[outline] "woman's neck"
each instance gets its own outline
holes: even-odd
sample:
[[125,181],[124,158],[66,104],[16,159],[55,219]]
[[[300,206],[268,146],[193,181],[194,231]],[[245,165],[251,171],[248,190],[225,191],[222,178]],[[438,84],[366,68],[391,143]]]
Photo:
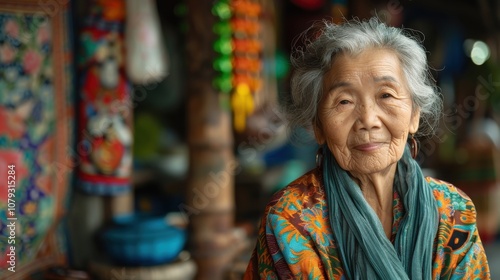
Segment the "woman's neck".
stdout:
[[379,218],[381,222],[387,237],[390,239],[392,231],[393,207],[393,183],[397,165],[393,164],[386,169],[384,171],[370,174],[351,174],[356,183],[360,186],[362,192],[365,199],[375,212]]

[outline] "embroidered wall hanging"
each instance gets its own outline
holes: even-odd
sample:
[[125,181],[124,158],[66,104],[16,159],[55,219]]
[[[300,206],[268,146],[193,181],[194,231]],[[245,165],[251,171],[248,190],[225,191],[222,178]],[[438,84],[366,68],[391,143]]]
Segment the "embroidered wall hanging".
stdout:
[[78,65],[80,75],[79,100],[79,116],[78,120],[79,140],[77,146],[81,160],[78,170],[78,187],[88,193],[100,195],[115,195],[130,191],[130,177],[132,169],[132,123],[133,103],[131,102],[129,84],[125,74],[124,53],[125,2],[121,0],[105,1],[101,0],[89,2],[89,12],[85,18],[84,26],[79,35],[79,39],[81,43]]
[[60,222],[65,213],[67,192],[72,172],[73,164],[70,154],[73,145],[71,136],[73,116],[71,80],[71,49],[68,43],[69,11],[68,1],[54,2],[50,5],[34,0],[4,0],[0,6],[0,171],[0,240],[0,278],[13,279],[24,279],[32,273],[53,265],[65,264],[65,243]]

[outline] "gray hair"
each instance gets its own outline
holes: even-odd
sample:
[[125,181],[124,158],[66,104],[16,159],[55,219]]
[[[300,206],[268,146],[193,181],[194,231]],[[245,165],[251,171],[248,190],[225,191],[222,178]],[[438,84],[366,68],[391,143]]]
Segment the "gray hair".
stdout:
[[442,110],[442,100],[441,95],[429,71],[426,54],[420,40],[411,35],[408,30],[388,26],[375,17],[365,21],[351,20],[339,25],[325,21],[321,24],[319,31],[314,26],[304,32],[303,36],[312,30],[317,37],[312,40],[306,41],[305,47],[295,49],[291,56],[291,61],[294,72],[291,79],[291,94],[285,104],[284,109],[290,128],[302,128],[311,129],[313,124],[316,120],[318,105],[323,95],[323,78],[325,73],[329,71],[334,57],[341,53],[357,54],[368,48],[382,48],[394,51],[399,58],[412,98],[414,106],[420,109],[420,118],[419,135],[428,135],[432,134],[440,118]]

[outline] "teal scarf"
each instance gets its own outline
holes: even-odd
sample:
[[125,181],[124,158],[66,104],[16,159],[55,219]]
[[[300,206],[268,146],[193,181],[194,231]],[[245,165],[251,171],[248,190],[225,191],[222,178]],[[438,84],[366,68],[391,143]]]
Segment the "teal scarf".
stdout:
[[431,189],[424,178],[420,168],[410,155],[409,148],[405,149],[403,157],[398,163],[394,183],[394,187],[404,201],[405,215],[401,222],[393,245],[386,236],[379,218],[364,198],[360,188],[351,178],[348,173],[340,167],[326,145],[323,145],[323,171],[325,191],[328,202],[330,223],[334,234],[342,265],[348,279],[431,279],[433,246],[438,226],[438,218],[437,205]]

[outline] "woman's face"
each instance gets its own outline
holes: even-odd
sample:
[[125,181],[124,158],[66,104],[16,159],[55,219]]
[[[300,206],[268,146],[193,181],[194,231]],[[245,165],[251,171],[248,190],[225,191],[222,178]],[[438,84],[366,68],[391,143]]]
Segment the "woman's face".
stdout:
[[418,128],[420,114],[418,109],[412,108],[411,95],[407,87],[399,60],[395,53],[385,49],[368,49],[355,56],[347,54],[339,54],[334,60],[330,71],[326,73],[324,77],[323,90],[324,94],[318,108],[318,122],[315,127],[315,136],[319,144],[326,143],[341,167],[353,174],[370,174],[384,171],[398,161],[403,154],[407,139],[408,133],[415,133]]

